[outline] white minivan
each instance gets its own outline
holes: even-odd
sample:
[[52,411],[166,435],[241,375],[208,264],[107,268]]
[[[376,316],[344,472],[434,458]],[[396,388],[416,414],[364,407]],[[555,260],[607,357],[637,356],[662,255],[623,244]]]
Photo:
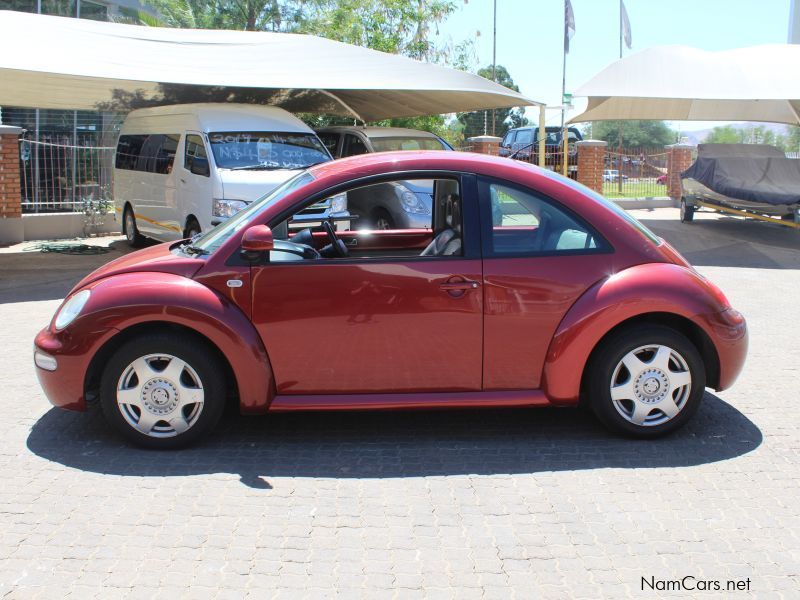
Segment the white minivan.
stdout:
[[[207,230],[242,209],[303,169],[315,164],[332,160],[331,155],[313,131],[300,120],[284,110],[276,107],[239,104],[213,104],[209,103],[163,106],[132,111],[123,122],[116,151],[114,175],[114,194],[116,213],[122,220],[123,232],[131,245],[140,245],[145,237],[164,242],[190,237]],[[311,207],[317,218],[346,214],[346,197],[337,195]]]

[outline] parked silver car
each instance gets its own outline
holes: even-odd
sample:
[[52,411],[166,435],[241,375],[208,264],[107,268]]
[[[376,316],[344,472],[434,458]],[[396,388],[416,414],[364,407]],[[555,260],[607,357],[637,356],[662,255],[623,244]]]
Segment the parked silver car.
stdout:
[[[413,180],[376,185],[348,192],[347,202],[349,214],[360,217],[352,225],[358,229],[415,229],[431,227],[433,182],[429,180]],[[367,153],[406,150],[454,150],[451,146],[433,133],[405,128],[337,126],[318,129],[317,134],[335,159]],[[381,201],[374,200],[377,193]]]

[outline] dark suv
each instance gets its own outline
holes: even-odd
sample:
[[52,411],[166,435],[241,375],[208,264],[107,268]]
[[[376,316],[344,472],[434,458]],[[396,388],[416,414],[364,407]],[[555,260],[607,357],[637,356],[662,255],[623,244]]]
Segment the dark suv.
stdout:
[[[513,158],[539,164],[539,127],[532,126],[509,129],[500,143],[499,156],[513,156]],[[562,138],[561,128],[556,126],[547,126],[545,130],[545,167],[559,171],[561,170]],[[574,127],[568,127],[568,171],[572,177],[577,171],[577,149],[574,143],[583,139],[579,130]]]

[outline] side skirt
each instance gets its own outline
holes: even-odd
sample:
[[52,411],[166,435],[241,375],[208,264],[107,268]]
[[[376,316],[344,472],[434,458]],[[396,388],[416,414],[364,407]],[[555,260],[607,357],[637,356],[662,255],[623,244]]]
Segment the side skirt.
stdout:
[[434,408],[476,408],[526,406],[547,406],[552,405],[541,390],[516,390],[510,391],[459,392],[431,393],[361,394],[323,395],[276,395],[269,408],[269,412],[307,411],[312,410],[378,410]]

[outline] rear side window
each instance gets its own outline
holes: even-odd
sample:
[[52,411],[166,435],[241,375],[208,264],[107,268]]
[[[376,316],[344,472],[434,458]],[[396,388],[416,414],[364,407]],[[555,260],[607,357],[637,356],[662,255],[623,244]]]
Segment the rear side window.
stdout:
[[118,143],[116,159],[116,168],[121,169],[163,174],[167,174],[171,172],[180,139],[180,134],[152,134],[150,135],[121,135]]
[[483,195],[489,196],[491,230],[485,238],[488,243],[484,251],[487,256],[501,256],[516,255],[525,256],[567,253],[591,253],[608,250],[608,245],[593,229],[566,210],[530,192],[492,182],[486,182],[481,185]]

